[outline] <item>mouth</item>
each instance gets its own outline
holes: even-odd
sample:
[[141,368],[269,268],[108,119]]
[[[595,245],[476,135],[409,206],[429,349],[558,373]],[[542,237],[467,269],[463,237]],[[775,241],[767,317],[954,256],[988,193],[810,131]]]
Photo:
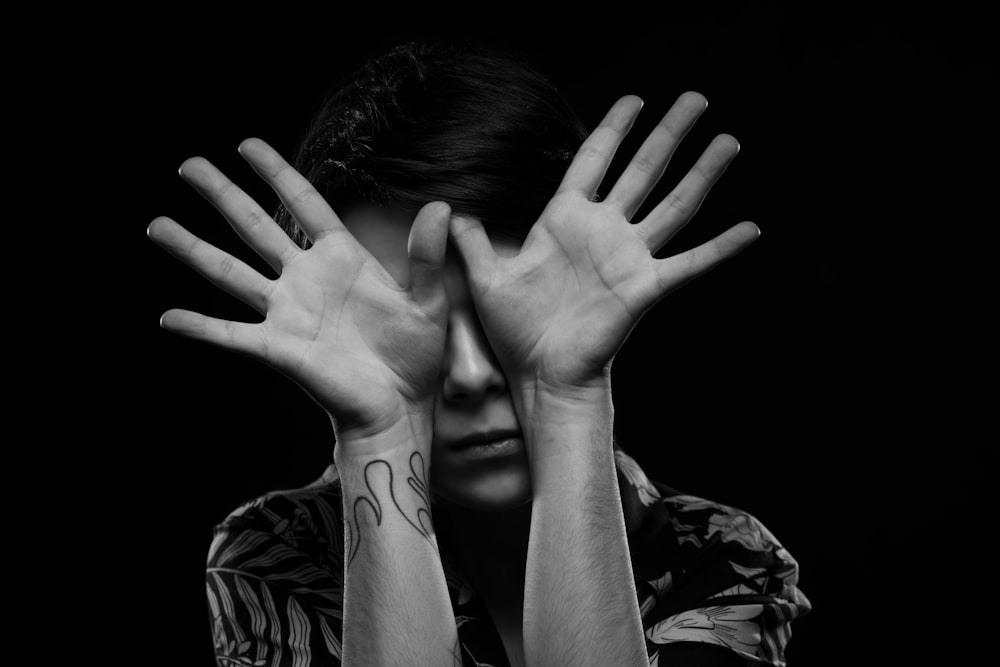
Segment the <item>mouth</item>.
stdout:
[[472,434],[457,440],[452,443],[449,448],[453,450],[461,450],[484,446],[497,445],[509,440],[522,438],[521,432],[516,430],[496,430],[480,433]]

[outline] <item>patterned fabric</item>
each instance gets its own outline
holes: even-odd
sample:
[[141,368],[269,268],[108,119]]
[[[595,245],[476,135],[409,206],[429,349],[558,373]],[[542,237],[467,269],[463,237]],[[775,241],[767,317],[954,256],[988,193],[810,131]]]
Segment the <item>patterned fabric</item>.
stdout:
[[[726,664],[785,665],[784,650],[791,636],[791,621],[809,611],[810,603],[798,588],[798,563],[756,518],[739,510],[682,493],[649,478],[631,456],[616,448],[615,455],[632,564],[650,665],[667,664]],[[302,489],[272,492],[240,507],[216,527],[207,565],[207,593],[217,661],[220,666],[313,667],[340,665],[343,587],[343,529],[339,478],[332,464],[318,481]],[[443,546],[439,545],[463,652],[463,664],[472,667],[509,666],[502,641],[486,609]]]

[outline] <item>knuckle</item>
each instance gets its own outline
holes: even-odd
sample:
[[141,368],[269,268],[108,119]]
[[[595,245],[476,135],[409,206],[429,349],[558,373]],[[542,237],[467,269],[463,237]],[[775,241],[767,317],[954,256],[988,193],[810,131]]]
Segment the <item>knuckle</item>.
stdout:
[[685,273],[689,276],[695,275],[699,270],[701,265],[702,259],[701,253],[692,251],[685,255]]
[[265,307],[269,307],[273,300],[275,288],[275,282],[264,278],[260,283],[258,290]]
[[235,267],[235,260],[232,256],[226,255],[220,259],[218,271],[220,279],[227,280],[231,275]]
[[278,181],[283,178],[285,173],[289,168],[288,164],[281,159],[275,156],[268,155],[263,160],[263,170],[267,179],[271,181]]
[[196,255],[203,243],[198,237],[191,235],[187,244],[183,247],[178,246],[177,248],[179,253],[186,258],[191,258]]
[[660,167],[660,161],[648,156],[637,156],[632,163],[633,168],[642,174],[652,176],[658,174]]
[[603,158],[605,154],[603,150],[591,144],[583,144],[577,152],[577,157],[592,158]]
[[711,180],[718,171],[718,165],[713,162],[706,162],[700,161],[692,167],[691,171],[697,175],[703,180]]
[[287,266],[298,256],[300,251],[298,247],[290,243],[289,245],[285,246],[278,251],[277,261],[280,266]]
[[681,216],[686,216],[690,211],[690,206],[687,202],[685,197],[681,194],[672,192],[666,196],[666,205],[677,212]]
[[668,145],[678,144],[683,133],[683,122],[668,115],[661,120],[655,131],[660,135],[660,140],[664,142]]
[[273,358],[271,341],[268,329],[265,327],[260,327],[258,331],[260,351],[261,358],[262,357],[269,360]]
[[293,195],[292,200],[297,205],[308,207],[314,205],[318,196],[316,191],[311,186],[298,191]]
[[210,187],[211,194],[215,201],[222,202],[232,197],[238,190],[237,186],[230,179],[224,179]]
[[264,222],[264,215],[262,211],[254,209],[245,214],[244,225],[247,230],[252,230],[256,228]]

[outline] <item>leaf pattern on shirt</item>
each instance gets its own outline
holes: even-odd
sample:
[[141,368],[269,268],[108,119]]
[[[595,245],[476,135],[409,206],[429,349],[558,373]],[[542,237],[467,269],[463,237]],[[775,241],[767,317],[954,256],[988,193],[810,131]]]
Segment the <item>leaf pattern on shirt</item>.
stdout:
[[673,583],[673,573],[668,569],[663,576],[648,582],[653,588],[658,598],[661,598],[667,594],[672,587]]
[[646,636],[652,641],[658,644],[667,644],[672,642],[691,641],[712,643],[729,648],[746,657],[757,659],[757,648],[761,642],[760,626],[752,620],[760,615],[763,609],[762,605],[739,605],[737,606],[714,606],[688,610],[669,617],[658,623],[646,631]]
[[645,506],[650,506],[662,499],[659,492],[633,458],[620,449],[614,449],[614,455],[617,468],[635,489],[641,503]]
[[[635,460],[616,448],[614,462],[626,484],[619,484],[627,521],[638,533],[628,534],[633,565],[639,558],[648,577],[635,579],[650,664],[658,664],[661,647],[680,641],[724,646],[757,663],[782,667],[792,619],[809,611],[810,603],[797,587],[798,565],[757,519],[739,510],[681,493],[649,478]],[[223,667],[327,667],[339,665],[342,657],[344,532],[343,510],[336,467],[330,464],[321,479],[302,489],[275,492],[241,505],[217,527],[210,546],[206,580],[208,608],[216,660]],[[481,667],[509,667],[505,651],[488,612],[451,554],[442,548],[440,556],[458,628],[463,665]],[[566,622],[572,622],[573,610],[567,610]]]
[[736,541],[748,550],[762,552],[772,552],[783,561],[793,566],[797,563],[776,538],[760,521],[750,514],[730,507],[688,495],[680,495],[669,498],[670,502],[683,505],[686,510],[695,510],[710,509],[716,511],[708,517],[709,526],[706,536],[710,538],[718,533],[724,542]]

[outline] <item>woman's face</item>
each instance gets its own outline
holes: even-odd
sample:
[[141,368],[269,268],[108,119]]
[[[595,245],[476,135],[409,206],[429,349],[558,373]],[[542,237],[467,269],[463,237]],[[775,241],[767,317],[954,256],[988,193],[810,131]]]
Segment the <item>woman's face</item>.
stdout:
[[[531,501],[532,495],[526,449],[505,378],[482,329],[472,301],[464,271],[456,254],[449,248],[444,271],[444,280],[449,302],[448,327],[442,371],[435,400],[434,429],[431,458],[431,490],[434,497],[474,510],[485,511],[509,510]],[[345,226],[403,287],[409,284],[407,245],[412,219],[378,207],[358,207],[342,217]],[[520,249],[516,241],[493,241],[497,254],[514,254]],[[488,447],[462,446],[462,441],[471,438],[478,442],[504,440],[500,446]]]

